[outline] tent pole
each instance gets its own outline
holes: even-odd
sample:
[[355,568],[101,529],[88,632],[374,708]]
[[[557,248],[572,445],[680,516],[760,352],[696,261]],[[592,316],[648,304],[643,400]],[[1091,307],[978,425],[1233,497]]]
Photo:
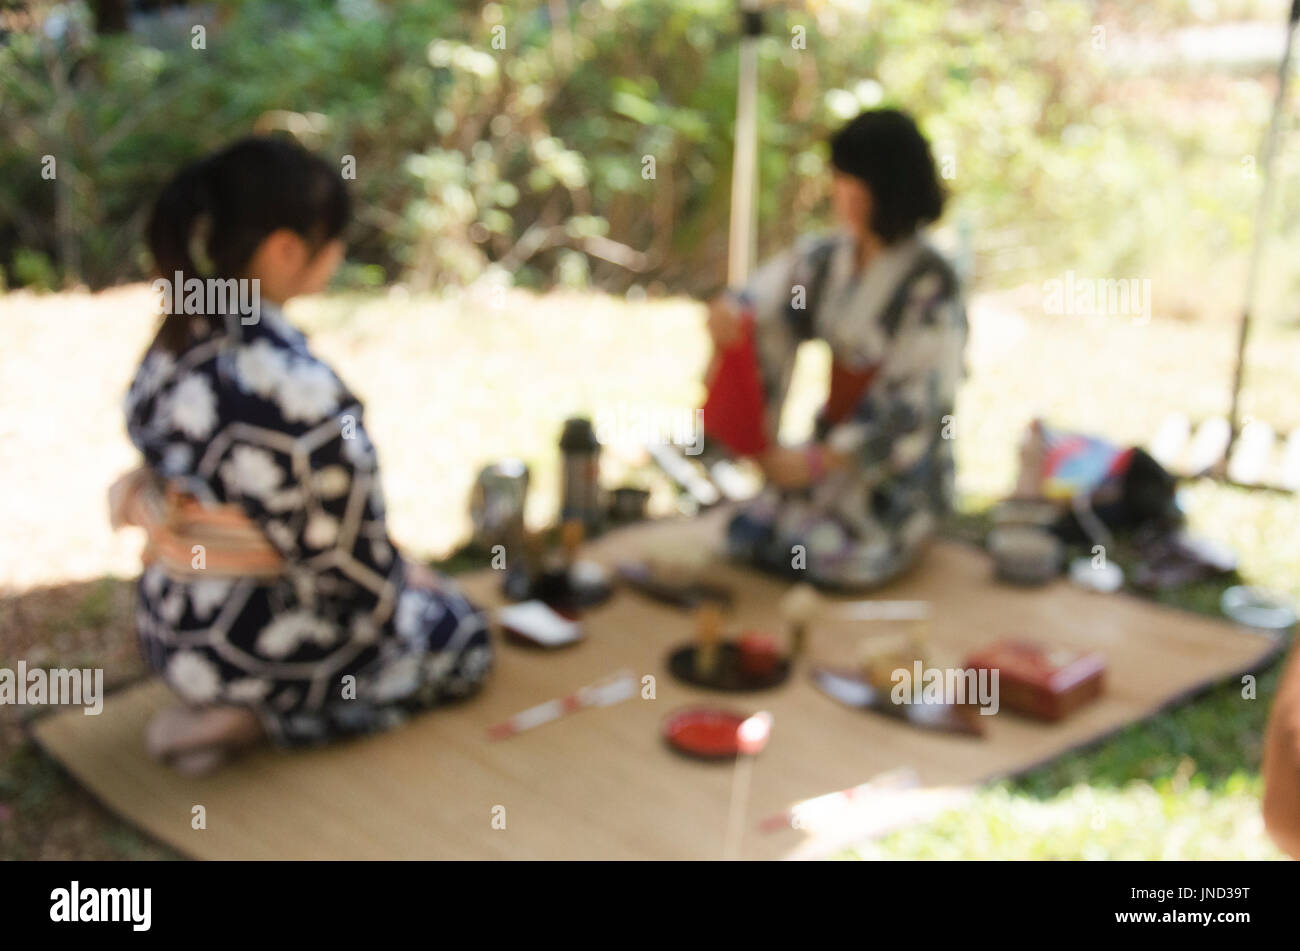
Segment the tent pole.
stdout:
[[1300,19],[1300,0],[1293,0],[1289,16],[1283,54],[1278,71],[1278,84],[1270,122],[1261,148],[1262,182],[1255,216],[1253,242],[1248,268],[1244,304],[1239,327],[1230,412],[1230,438],[1220,466],[1224,467],[1240,434],[1240,396],[1243,383],[1244,363],[1253,304],[1264,243],[1267,211],[1271,203],[1273,181],[1271,173],[1273,155],[1285,99],[1294,34]]
[[739,290],[747,283],[756,258],[757,148],[758,39],[762,32],[761,0],[740,0],[742,34],[739,51],[739,67],[730,215],[727,281],[732,289]]

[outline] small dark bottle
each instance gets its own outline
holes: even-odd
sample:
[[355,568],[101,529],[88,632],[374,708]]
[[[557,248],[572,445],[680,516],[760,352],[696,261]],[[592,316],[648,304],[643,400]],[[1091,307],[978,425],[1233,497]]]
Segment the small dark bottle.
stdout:
[[601,527],[601,514],[599,502],[599,460],[600,446],[589,418],[577,417],[565,422],[559,445],[562,456],[562,493],[559,522],[581,521],[588,538],[598,533]]
[[563,523],[560,529],[560,545],[547,552],[543,557],[541,569],[536,575],[530,596],[542,601],[562,615],[575,618],[584,606],[582,593],[575,584],[574,569],[578,547],[581,543],[584,532],[581,522],[575,519]]

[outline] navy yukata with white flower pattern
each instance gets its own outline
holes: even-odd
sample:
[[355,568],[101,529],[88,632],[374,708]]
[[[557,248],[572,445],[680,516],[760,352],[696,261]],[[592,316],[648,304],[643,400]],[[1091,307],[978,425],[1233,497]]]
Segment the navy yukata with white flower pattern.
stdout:
[[438,590],[407,584],[407,566],[387,534],[377,458],[363,426],[361,406],[326,364],[313,357],[302,335],[265,303],[256,322],[231,316],[177,357],[157,347],[147,354],[125,399],[129,434],[152,470],[204,504],[235,504],[259,527],[287,564],[282,579],[171,577],[157,565],[147,566],[138,584],[137,627],[145,659],[187,703],[241,705],[257,713],[273,742],[294,746],[388,728],[413,710],[469,694],[480,684],[492,664],[486,621],[449,580],[438,579]]

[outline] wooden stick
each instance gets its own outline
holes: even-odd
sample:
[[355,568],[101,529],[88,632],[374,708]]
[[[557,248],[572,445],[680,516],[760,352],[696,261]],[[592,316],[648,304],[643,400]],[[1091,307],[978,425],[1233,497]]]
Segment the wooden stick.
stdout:
[[738,291],[747,283],[754,263],[756,242],[757,148],[758,41],[761,30],[761,0],[741,0],[742,32],[739,55],[736,116],[729,232],[728,285]]
[[721,609],[715,603],[705,601],[697,607],[695,616],[697,645],[695,656],[695,667],[697,675],[703,677],[710,677],[716,669],[719,642],[721,638],[721,629],[723,618]]
[[1256,207],[1242,312],[1239,321],[1229,414],[1229,443],[1217,469],[1220,476],[1225,474],[1224,468],[1241,430],[1240,396],[1243,384],[1247,343],[1252,319],[1252,310],[1266,236],[1265,228],[1273,190],[1272,164],[1281,118],[1284,112],[1294,34],[1300,22],[1300,0],[1294,0],[1289,14],[1282,58],[1278,68],[1278,83],[1268,127],[1261,146],[1262,183]]
[[621,670],[600,681],[583,687],[568,696],[553,699],[521,711],[508,719],[489,728],[489,737],[493,739],[504,739],[560,718],[568,714],[587,707],[608,706],[630,698],[636,694],[637,680],[631,670]]
[[724,844],[723,860],[734,860],[739,858],[754,759],[767,743],[773,718],[769,712],[762,711],[746,719],[738,728],[737,737],[739,751],[734,772],[727,834]]
[[740,844],[743,833],[743,825],[752,773],[753,755],[738,754],[734,771],[727,832],[723,854],[723,861],[733,861],[739,858]]
[[928,622],[931,616],[930,603],[924,601],[872,600],[841,602],[825,598],[809,584],[799,584],[790,590],[781,600],[780,611],[790,625],[790,657],[797,657],[804,652],[808,631],[813,623],[915,621],[914,636],[921,644],[927,640]]
[[842,604],[831,604],[817,615],[818,620],[833,621],[925,621],[930,617],[929,602],[919,601],[861,601]]
[[841,621],[918,621],[930,618],[930,602],[915,600],[892,600],[864,599],[853,601],[838,601],[825,597],[809,584],[800,584],[793,587],[782,599],[780,607],[782,614],[789,621],[807,623],[816,620]]
[[585,534],[585,528],[581,520],[572,519],[563,523],[561,527],[561,544],[564,555],[564,562],[567,568],[571,568],[576,560],[578,549],[582,542]]

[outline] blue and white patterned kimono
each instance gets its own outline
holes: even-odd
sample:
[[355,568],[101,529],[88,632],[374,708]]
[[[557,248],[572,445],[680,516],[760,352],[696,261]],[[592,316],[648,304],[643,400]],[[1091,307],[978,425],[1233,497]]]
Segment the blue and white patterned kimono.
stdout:
[[137,625],[144,656],[188,704],[243,705],[258,714],[272,740],[281,745],[303,744],[391,727],[409,711],[472,693],[490,669],[491,655],[485,618],[447,580],[435,591],[407,584],[407,565],[388,537],[376,455],[364,429],[360,404],[275,308],[264,304],[256,324],[228,317],[221,328],[176,357],[157,347],[147,354],[126,397],[127,430],[151,470],[204,504],[238,504],[281,555],[287,567],[282,579],[171,577],[156,563],[146,567],[138,586]]
[[747,290],[755,308],[757,349],[766,398],[769,433],[776,432],[800,342],[815,338],[828,342],[834,363],[853,373],[874,368],[872,380],[846,417],[834,422],[818,419],[817,438],[832,450],[851,459],[850,466],[828,474],[807,491],[785,492],[769,487],[742,508],[729,525],[728,544],[733,557],[832,589],[863,590],[888,582],[911,566],[951,506],[953,493],[953,410],[957,386],[963,375],[967,326],[957,278],[942,257],[919,234],[885,249],[857,274],[854,243],[842,237],[801,240],[794,248],[760,268]]

